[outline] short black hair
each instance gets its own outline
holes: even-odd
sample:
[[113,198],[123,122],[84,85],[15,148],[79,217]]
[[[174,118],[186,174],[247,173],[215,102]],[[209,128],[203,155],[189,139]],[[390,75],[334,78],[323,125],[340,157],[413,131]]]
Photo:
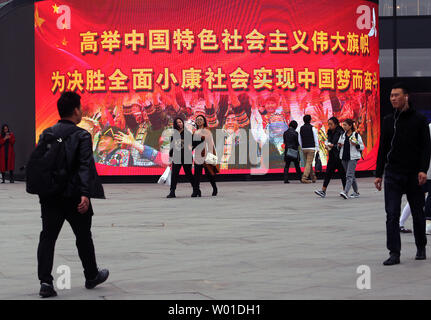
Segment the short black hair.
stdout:
[[289,127],[295,129],[299,126],[298,125],[297,121],[293,120],[289,123]]
[[79,108],[81,103],[80,101],[81,99],[80,95],[74,92],[66,91],[67,92],[63,92],[61,96],[57,102],[57,106],[58,112],[61,118],[69,117],[72,116],[75,108]]
[[409,94],[410,91],[408,87],[405,83],[401,82],[398,82],[394,84],[391,89],[402,89],[404,94]]
[[311,121],[311,116],[309,115],[304,115],[303,120],[305,124],[309,124]]

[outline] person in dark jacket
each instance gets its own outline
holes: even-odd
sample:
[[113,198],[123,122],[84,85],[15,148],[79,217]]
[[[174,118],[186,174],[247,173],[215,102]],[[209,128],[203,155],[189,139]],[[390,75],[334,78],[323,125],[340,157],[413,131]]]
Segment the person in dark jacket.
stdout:
[[198,193],[195,187],[194,178],[192,174],[192,152],[193,148],[192,143],[192,133],[188,130],[185,127],[184,121],[180,118],[176,118],[173,123],[174,133],[171,139],[171,145],[169,155],[172,168],[170,192],[166,198],[176,198],[175,192],[181,167],[183,167],[186,176],[192,186],[193,190],[192,197],[196,197]]
[[328,138],[325,144],[328,151],[328,159],[326,171],[324,180],[323,185],[321,190],[315,190],[315,194],[316,194],[323,198],[326,196],[326,191],[330,181],[332,178],[336,170],[337,170],[341,178],[343,189],[344,190],[346,183],[346,174],[339,155],[340,151],[338,147],[338,142],[341,136],[344,132],[343,128],[340,126],[339,121],[336,117],[331,117],[328,121],[328,127],[327,136]]
[[299,162],[299,153],[297,152],[296,158],[291,157],[287,155],[288,149],[292,149],[298,151],[299,146],[298,133],[296,130],[299,124],[294,120],[289,123],[289,128],[285,131],[283,135],[283,139],[285,147],[284,156],[285,163],[284,174],[284,183],[289,183],[288,174],[291,162],[293,162],[296,169],[297,174],[299,180],[302,174],[301,169]]
[[85,287],[91,289],[108,279],[109,271],[105,269],[99,270],[97,266],[91,230],[93,211],[90,198],[105,198],[103,187],[100,182],[97,173],[93,156],[91,135],[85,130],[76,126],[81,120],[82,116],[80,96],[72,92],[63,92],[57,103],[58,111],[61,119],[56,125],[44,131],[40,137],[40,141],[44,140],[44,135],[48,130],[53,132],[55,136],[63,137],[66,132],[72,132],[65,141],[66,154],[69,177],[68,185],[63,195],[55,197],[40,197],[43,228],[41,234],[37,253],[38,263],[38,276],[41,283],[40,296],[44,298],[58,295],[53,288],[53,278],[51,274],[53,265],[55,243],[65,220],[69,222],[76,237],[76,244],[83,267],[86,280]]
[[377,160],[375,185],[378,190],[382,190],[383,175],[384,173],[384,189],[386,218],[387,247],[391,256],[382,264],[391,265],[400,263],[401,244],[399,224],[402,194],[406,194],[412,212],[415,241],[417,249],[416,260],[426,260],[426,245],[427,241],[425,233],[424,192],[421,187],[427,180],[427,173],[430,161],[430,151],[431,145],[427,119],[408,104],[409,93],[407,87],[401,83],[393,85],[390,97],[391,103],[394,109],[394,113],[385,117],[383,121]]

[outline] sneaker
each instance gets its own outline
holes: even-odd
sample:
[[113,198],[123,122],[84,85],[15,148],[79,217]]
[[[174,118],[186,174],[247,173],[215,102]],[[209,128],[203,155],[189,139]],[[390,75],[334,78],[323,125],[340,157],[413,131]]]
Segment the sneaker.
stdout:
[[325,198],[326,194],[326,192],[322,190],[315,190],[314,193],[319,196],[323,198]]
[[305,179],[301,179],[301,183],[303,183],[307,184],[312,183],[311,180]]
[[99,271],[98,274],[94,280],[86,280],[85,285],[86,288],[88,289],[92,289],[98,285],[106,281],[109,275],[109,270],[105,269],[103,269]]
[[340,191],[340,196],[344,198],[344,199],[348,199],[348,195],[343,191],[341,193]]
[[360,194],[355,192],[353,192],[350,196],[350,198],[359,198],[360,196]]
[[407,230],[404,226],[400,226],[400,233],[412,233],[412,230],[408,229]]
[[426,220],[426,233],[427,235],[431,235],[431,220]]
[[42,283],[41,286],[39,294],[40,297],[45,298],[57,296],[57,292],[54,290],[53,285],[46,283]]

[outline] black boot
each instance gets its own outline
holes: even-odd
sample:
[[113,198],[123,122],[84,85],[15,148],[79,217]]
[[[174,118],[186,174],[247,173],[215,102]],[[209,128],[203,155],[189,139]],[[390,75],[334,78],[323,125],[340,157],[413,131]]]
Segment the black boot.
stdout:
[[426,250],[424,246],[423,248],[419,248],[417,249],[417,253],[415,259],[416,260],[425,260],[426,258]]
[[284,183],[290,183],[288,179],[288,169],[284,168]]
[[176,198],[175,191],[174,190],[170,190],[170,192],[167,197],[168,198]]
[[2,182],[0,183],[5,183],[5,173],[4,172],[0,173],[2,174]]
[[10,171],[10,183],[14,183],[14,172],[12,171]]
[[194,189],[192,194],[191,197],[201,197],[201,190],[199,189]]
[[211,184],[213,188],[213,191],[212,196],[217,196],[218,190],[215,182],[212,182]]

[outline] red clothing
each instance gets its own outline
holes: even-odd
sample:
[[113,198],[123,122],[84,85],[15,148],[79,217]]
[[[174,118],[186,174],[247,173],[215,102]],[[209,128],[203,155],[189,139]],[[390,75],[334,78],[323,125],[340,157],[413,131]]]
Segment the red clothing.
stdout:
[[10,133],[10,135],[8,147],[8,162],[7,167],[6,169],[5,156],[5,145],[6,139],[0,135],[0,172],[3,172],[10,171],[14,170],[15,159],[15,155],[14,148],[15,138],[13,133]]

